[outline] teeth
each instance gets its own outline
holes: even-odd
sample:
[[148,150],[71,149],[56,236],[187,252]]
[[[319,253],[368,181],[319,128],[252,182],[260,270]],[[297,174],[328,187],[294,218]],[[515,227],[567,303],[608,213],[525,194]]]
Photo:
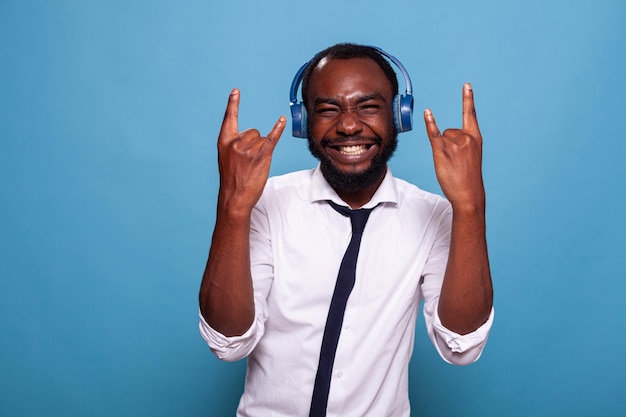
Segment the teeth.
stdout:
[[342,154],[347,155],[358,155],[364,153],[367,149],[368,148],[364,145],[353,145],[349,146],[340,146],[339,149]]

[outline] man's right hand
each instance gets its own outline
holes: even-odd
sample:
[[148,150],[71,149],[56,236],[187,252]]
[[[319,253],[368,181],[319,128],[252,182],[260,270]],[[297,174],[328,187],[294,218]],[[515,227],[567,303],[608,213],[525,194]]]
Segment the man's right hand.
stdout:
[[286,125],[286,118],[281,116],[269,134],[263,138],[257,129],[248,129],[239,133],[238,122],[238,116],[240,93],[238,89],[233,89],[229,98],[218,140],[218,159],[220,178],[220,185],[219,200],[223,208],[243,214],[250,212],[261,196],[269,175],[272,153]]

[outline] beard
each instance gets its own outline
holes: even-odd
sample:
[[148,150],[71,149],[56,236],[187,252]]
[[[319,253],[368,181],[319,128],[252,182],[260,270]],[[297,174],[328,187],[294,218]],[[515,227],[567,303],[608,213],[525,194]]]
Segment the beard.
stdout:
[[383,177],[387,169],[387,163],[394,153],[397,147],[397,132],[394,131],[392,137],[383,145],[383,140],[379,136],[359,137],[353,139],[365,139],[370,140],[383,147],[381,152],[374,156],[369,167],[363,171],[359,172],[345,172],[337,168],[333,163],[322,151],[325,143],[330,141],[326,138],[322,139],[319,145],[309,137],[308,140],[309,149],[313,156],[320,161],[320,168],[325,178],[332,188],[339,192],[352,193],[360,191],[373,185]]

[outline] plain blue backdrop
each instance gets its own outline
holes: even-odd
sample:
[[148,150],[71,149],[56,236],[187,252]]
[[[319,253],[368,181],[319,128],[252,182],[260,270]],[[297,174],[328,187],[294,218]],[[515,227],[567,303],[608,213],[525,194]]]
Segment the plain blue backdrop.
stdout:
[[[391,163],[393,173],[435,193],[439,191],[421,115],[422,108],[431,107],[441,128],[460,127],[462,84],[472,81],[484,144],[484,173],[488,196],[488,235],[495,289],[496,321],[483,356],[477,364],[455,368],[439,359],[419,321],[410,384],[414,416],[626,416],[625,314],[626,284],[626,160],[625,144],[626,4],[623,0],[551,1],[313,1],[28,1],[0,0],[0,416],[232,416],[244,383],[245,362],[222,363],[213,357],[197,332],[197,292],[211,238],[218,182],[215,144],[228,94],[233,87],[241,88],[240,128],[254,127],[267,134],[280,114],[288,114],[288,89],[296,69],[319,50],[343,40],[378,45],[400,59],[411,74],[416,97],[415,130],[401,135],[399,149]],[[305,142],[285,133],[275,150],[272,174],[313,167]]]

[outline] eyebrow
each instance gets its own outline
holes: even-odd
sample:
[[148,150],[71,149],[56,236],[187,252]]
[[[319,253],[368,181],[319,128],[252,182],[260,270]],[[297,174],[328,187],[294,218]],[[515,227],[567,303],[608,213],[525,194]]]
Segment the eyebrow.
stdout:
[[[384,98],[381,94],[377,93],[374,93],[361,96],[356,99],[356,104],[360,104],[367,101],[374,100],[380,100],[386,102]],[[314,105],[323,104],[327,104],[340,106],[338,99],[328,97],[328,98],[323,97],[319,97],[314,100]]]

